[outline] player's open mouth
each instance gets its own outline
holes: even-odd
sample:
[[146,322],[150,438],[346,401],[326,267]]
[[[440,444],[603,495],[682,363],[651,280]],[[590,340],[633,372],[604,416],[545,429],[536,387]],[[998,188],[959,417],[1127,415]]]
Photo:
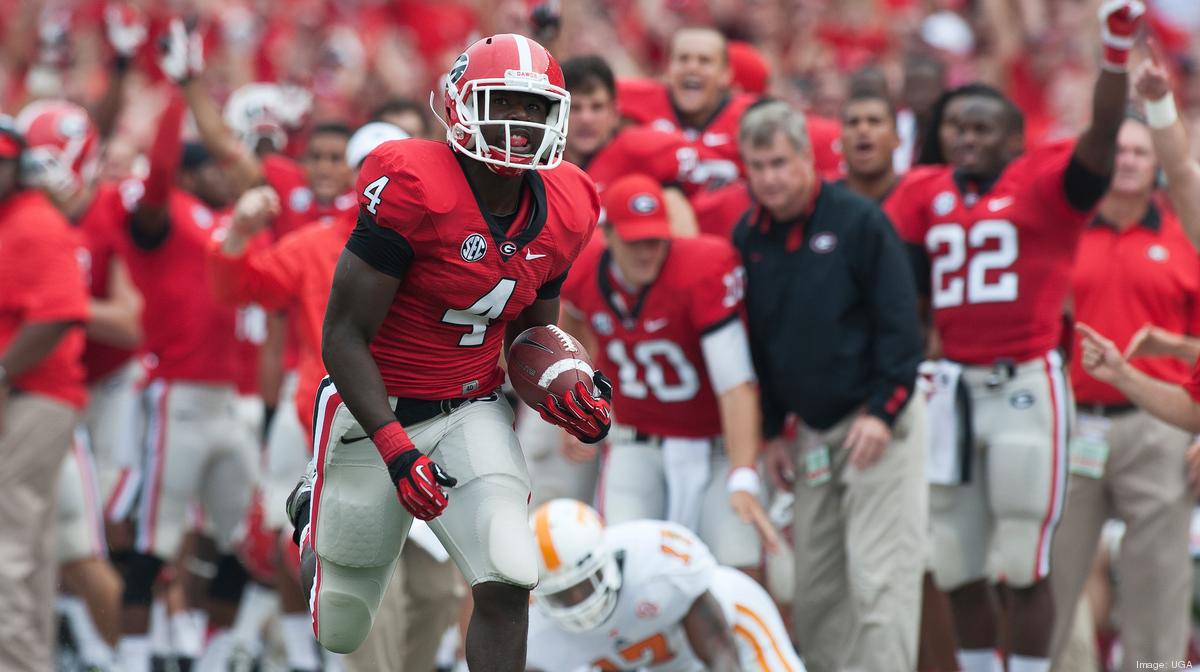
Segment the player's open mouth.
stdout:
[[853,149],[856,154],[865,156],[872,154],[875,150],[875,146],[873,142],[865,141],[861,141],[854,144]]
[[701,91],[704,87],[704,80],[700,78],[690,77],[682,79],[681,88],[686,91]]
[[509,137],[509,144],[510,150],[514,153],[526,154],[530,153],[531,147],[531,142],[528,133],[524,131],[518,130],[512,132]]

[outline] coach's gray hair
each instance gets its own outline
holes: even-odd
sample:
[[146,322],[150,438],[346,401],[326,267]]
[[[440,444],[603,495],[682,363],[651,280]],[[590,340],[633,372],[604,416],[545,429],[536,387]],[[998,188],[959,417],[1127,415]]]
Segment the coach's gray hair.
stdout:
[[771,145],[777,132],[782,132],[796,150],[803,153],[811,150],[805,114],[783,101],[772,101],[754,105],[743,114],[740,123],[738,137],[739,144],[744,147],[763,148]]

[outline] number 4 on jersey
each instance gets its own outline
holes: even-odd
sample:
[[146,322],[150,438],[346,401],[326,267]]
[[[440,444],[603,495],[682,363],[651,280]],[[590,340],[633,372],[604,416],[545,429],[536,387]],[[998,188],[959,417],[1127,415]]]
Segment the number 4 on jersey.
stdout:
[[365,206],[369,213],[373,215],[377,214],[377,205],[382,201],[381,192],[388,183],[390,178],[387,176],[381,176],[366,186],[363,191],[363,196],[367,198],[368,202]]
[[461,309],[447,309],[442,318],[443,323],[470,327],[471,331],[459,338],[459,345],[463,347],[471,347],[483,345],[487,328],[490,322],[502,314],[515,289],[516,279],[502,278],[494,287],[468,307]]

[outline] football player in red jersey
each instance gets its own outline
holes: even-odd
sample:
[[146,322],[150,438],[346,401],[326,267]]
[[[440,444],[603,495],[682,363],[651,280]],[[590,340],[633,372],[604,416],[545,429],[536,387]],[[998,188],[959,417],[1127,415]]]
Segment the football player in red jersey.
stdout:
[[703,156],[678,131],[667,131],[623,123],[617,108],[616,85],[612,71],[601,56],[590,55],[571,58],[563,63],[564,80],[572,98],[570,125],[571,131],[564,158],[583,168],[594,181],[598,192],[602,194],[609,184],[622,176],[635,172],[650,176],[662,185],[672,228],[677,235],[694,235],[696,225],[684,192],[693,193],[708,184],[723,184],[738,177],[737,165],[724,159],[715,159],[709,151]]
[[[932,447],[947,466],[931,493],[934,574],[940,587],[949,590],[957,621],[960,658],[966,671],[998,670],[996,619],[988,580],[1005,580],[1009,597],[1009,669],[1015,672],[1048,671],[1050,638],[1055,616],[1047,577],[1052,537],[1064,503],[1070,400],[1060,352],[1063,307],[1069,288],[1071,264],[1089,211],[1104,194],[1112,168],[1127,95],[1126,65],[1145,6],[1138,0],[1106,0],[1100,10],[1105,60],[1095,88],[1091,126],[1074,142],[1023,151],[1022,118],[1016,107],[999,92],[978,84],[951,93],[938,133],[927,142],[941,144],[953,166],[915,169],[886,204],[901,237],[925,250],[927,265],[917,280],[930,297],[943,354],[936,379],[961,381],[971,403],[967,450],[959,454],[954,384],[937,385],[930,407],[948,409],[937,422],[947,448]],[[938,404],[938,394],[949,395],[947,403]]]
[[[678,30],[672,37],[665,84],[649,80],[622,80],[618,82],[618,104],[622,115],[640,124],[664,130],[681,131],[699,151],[706,151],[741,166],[736,140],[738,122],[744,110],[756,100],[757,96],[745,93],[735,94],[730,89],[733,79],[727,43],[723,35],[713,28],[689,27]],[[809,116],[809,132],[817,171],[822,174],[835,174],[840,166],[839,131],[836,121]]]
[[759,419],[756,380],[740,312],[744,273],[732,244],[714,237],[675,238],[671,235],[660,186],[649,176],[633,173],[614,182],[602,197],[607,247],[592,246],[580,257],[563,291],[567,311],[591,329],[596,367],[619,372],[614,390],[617,412],[600,479],[598,499],[603,516],[612,523],[645,518],[674,521],[698,532],[723,564],[738,567],[762,581],[760,538],[772,552],[778,538],[762,507],[758,469]]
[[[301,532],[301,557],[317,639],[330,651],[352,651],[364,640],[414,516],[427,520],[473,588],[474,608],[466,638],[466,657],[472,670],[523,670],[530,590],[538,582],[535,543],[527,522],[530,485],[524,460],[512,428],[513,411],[498,391],[505,375],[498,365],[502,345],[526,328],[556,322],[559,290],[569,267],[592,234],[600,208],[593,184],[580,169],[562,162],[570,100],[558,64],[544,47],[520,35],[502,34],[478,40],[454,61],[443,86],[448,123],[446,143],[412,139],[385,143],[369,154],[359,173],[360,217],[335,270],[323,331],[323,360],[331,377],[319,388],[315,414],[313,481],[303,480],[289,501],[290,518]],[[562,400],[548,396],[542,415],[585,441],[598,442],[608,433],[610,385],[597,373],[594,397],[582,383]]]

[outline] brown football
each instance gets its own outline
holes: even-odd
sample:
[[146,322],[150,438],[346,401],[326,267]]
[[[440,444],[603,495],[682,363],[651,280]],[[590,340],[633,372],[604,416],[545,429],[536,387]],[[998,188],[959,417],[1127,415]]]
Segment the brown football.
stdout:
[[529,328],[517,336],[508,352],[507,361],[509,379],[517,395],[532,408],[543,402],[548,392],[560,397],[575,388],[576,383],[582,381],[590,393],[594,393],[592,377],[593,367],[588,354],[578,340],[557,326],[549,325]]

